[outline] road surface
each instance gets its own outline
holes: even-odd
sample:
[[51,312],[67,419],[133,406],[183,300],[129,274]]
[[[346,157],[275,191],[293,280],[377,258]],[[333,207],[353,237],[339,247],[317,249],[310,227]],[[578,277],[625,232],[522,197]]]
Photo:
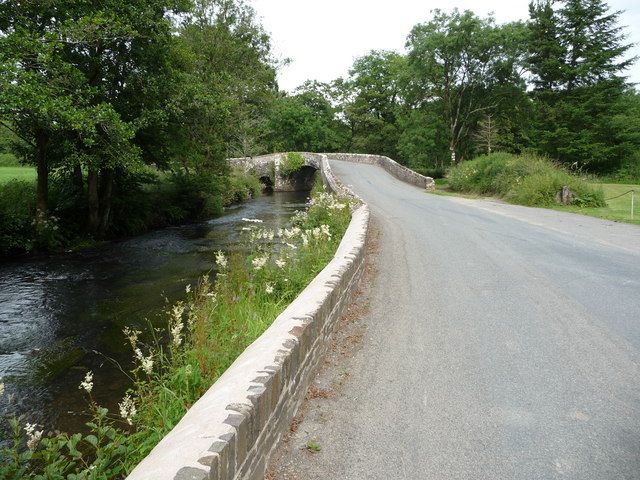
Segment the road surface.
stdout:
[[640,228],[571,214],[509,205],[487,200],[470,200],[432,195],[396,180],[379,167],[332,161],[334,172],[369,204],[380,233],[377,277],[371,288],[370,310],[363,319],[368,328],[361,348],[348,365],[350,377],[337,397],[326,401],[321,413],[307,416],[293,442],[313,439],[323,448],[318,454],[296,453],[279,461],[306,479],[362,480],[367,479],[550,479],[603,480],[640,479]]

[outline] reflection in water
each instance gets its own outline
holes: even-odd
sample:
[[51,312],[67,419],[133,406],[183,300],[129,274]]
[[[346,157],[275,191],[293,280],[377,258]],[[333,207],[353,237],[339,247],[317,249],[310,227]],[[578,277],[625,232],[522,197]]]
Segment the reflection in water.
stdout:
[[164,324],[165,318],[162,314],[168,305],[185,297],[185,287],[213,268],[213,251],[233,249],[238,243],[243,217],[263,219],[265,227],[278,228],[286,225],[294,211],[303,208],[307,193],[274,193],[229,209],[225,215],[204,223],[164,229],[136,238],[77,253],[0,264],[0,376],[5,384],[5,395],[0,398],[0,415],[25,414],[29,422],[67,431],[79,431],[87,419],[78,414],[86,409],[86,400],[78,386],[88,368],[94,371],[94,398],[112,411],[128,386],[126,377],[108,358],[118,361],[127,370],[131,355],[122,335],[123,326],[144,330],[150,324]]

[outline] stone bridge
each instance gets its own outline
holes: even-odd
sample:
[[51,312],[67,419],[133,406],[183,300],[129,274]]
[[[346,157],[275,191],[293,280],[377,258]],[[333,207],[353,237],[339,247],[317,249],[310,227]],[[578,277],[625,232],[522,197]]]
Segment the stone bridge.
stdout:
[[433,179],[417,173],[387,157],[378,155],[341,153],[324,154],[304,152],[299,152],[303,157],[306,163],[299,170],[289,175],[281,175],[281,167],[286,158],[287,153],[278,153],[253,157],[235,158],[229,159],[230,166],[252,172],[258,176],[265,186],[276,191],[301,191],[310,190],[313,185],[315,172],[321,169],[323,155],[329,159],[342,160],[357,163],[373,164],[378,165],[395,177],[401,180],[426,189],[432,189],[436,186]]
[[287,153],[278,153],[253,157],[237,158],[228,159],[231,167],[240,168],[246,171],[251,172],[258,176],[263,184],[274,191],[304,191],[312,189],[316,171],[320,170],[321,160],[321,154],[313,153],[300,152],[305,160],[304,166],[297,171],[289,175],[283,175],[281,172],[282,165],[286,158]]

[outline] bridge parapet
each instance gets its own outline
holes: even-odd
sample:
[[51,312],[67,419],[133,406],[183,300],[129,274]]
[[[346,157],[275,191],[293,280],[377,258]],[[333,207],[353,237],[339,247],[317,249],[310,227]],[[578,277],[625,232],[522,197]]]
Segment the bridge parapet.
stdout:
[[250,157],[229,159],[230,165],[241,168],[247,171],[253,171],[262,179],[269,179],[275,191],[285,191],[306,190],[312,186],[313,174],[321,169],[323,155],[326,155],[329,159],[378,165],[392,175],[402,181],[429,190],[435,189],[435,182],[433,178],[422,175],[400,164],[388,157],[379,155],[347,153],[336,153],[322,154],[306,152],[300,152],[305,161],[304,167],[295,174],[287,176],[280,175],[280,167],[287,153],[280,153]]
[[304,166],[298,171],[289,175],[281,175],[281,167],[288,153],[277,153],[258,156],[254,157],[232,158],[228,160],[230,166],[243,169],[245,171],[252,171],[266,184],[272,187],[274,191],[302,191],[311,189],[315,172],[320,170],[322,161],[321,154],[307,152],[300,152],[305,161]]

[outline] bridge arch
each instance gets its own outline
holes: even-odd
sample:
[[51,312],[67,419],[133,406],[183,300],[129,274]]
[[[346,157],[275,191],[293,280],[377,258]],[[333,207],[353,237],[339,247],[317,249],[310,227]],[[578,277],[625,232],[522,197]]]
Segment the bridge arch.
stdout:
[[283,175],[280,168],[287,154],[285,153],[278,153],[253,157],[235,158],[229,159],[229,163],[231,167],[240,168],[257,176],[266,188],[275,191],[306,191],[312,189],[316,173],[320,169],[321,161],[321,155],[316,153],[300,152],[305,161],[304,165],[296,171],[289,175]]

